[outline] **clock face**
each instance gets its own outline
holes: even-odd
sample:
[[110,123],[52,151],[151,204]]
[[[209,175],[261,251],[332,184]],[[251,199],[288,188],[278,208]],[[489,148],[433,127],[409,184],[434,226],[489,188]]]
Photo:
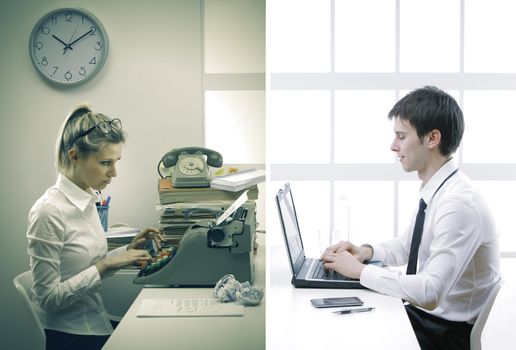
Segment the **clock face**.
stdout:
[[67,85],[79,84],[88,80],[100,71],[107,57],[108,49],[108,42],[106,33],[100,22],[91,14],[81,9],[64,8],[50,12],[37,22],[32,31],[30,41],[30,53],[32,61],[37,70],[46,78],[55,83]]

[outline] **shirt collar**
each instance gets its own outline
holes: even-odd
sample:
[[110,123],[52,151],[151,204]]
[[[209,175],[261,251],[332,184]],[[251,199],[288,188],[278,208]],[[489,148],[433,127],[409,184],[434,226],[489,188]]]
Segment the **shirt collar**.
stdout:
[[436,191],[446,178],[453,172],[458,168],[457,162],[453,157],[443,165],[430,179],[420,190],[421,197],[427,205],[429,204]]
[[85,191],[79,187],[64,175],[61,172],[58,176],[57,181],[55,186],[59,191],[63,193],[68,200],[80,210],[84,211],[90,202],[95,202],[96,198],[91,188],[89,188]]

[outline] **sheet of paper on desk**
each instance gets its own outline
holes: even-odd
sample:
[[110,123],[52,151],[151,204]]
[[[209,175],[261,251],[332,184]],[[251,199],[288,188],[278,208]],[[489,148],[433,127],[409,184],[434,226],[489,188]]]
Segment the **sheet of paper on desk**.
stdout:
[[171,299],[169,298],[161,298],[157,299],[143,299],[136,317],[193,317],[220,316],[243,316],[245,306],[233,303],[221,303],[218,299],[212,298]]

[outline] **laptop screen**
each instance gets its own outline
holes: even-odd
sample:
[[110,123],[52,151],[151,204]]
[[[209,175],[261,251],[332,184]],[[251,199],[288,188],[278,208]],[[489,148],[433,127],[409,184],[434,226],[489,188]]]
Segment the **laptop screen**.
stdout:
[[304,259],[303,244],[301,238],[299,227],[290,185],[287,182],[284,189],[280,189],[276,197],[277,204],[281,223],[288,252],[290,256],[291,264],[294,274],[298,271]]

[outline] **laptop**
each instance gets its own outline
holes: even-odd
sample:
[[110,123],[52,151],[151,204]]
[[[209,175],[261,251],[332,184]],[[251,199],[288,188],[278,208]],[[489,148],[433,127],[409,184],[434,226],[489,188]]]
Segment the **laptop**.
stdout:
[[316,258],[305,258],[304,249],[290,184],[286,183],[284,189],[279,190],[276,196],[276,201],[288,256],[289,258],[293,276],[291,282],[295,287],[302,288],[331,288],[354,289],[366,288],[360,284],[359,280],[348,278],[335,272],[325,272],[323,266],[323,262]]

